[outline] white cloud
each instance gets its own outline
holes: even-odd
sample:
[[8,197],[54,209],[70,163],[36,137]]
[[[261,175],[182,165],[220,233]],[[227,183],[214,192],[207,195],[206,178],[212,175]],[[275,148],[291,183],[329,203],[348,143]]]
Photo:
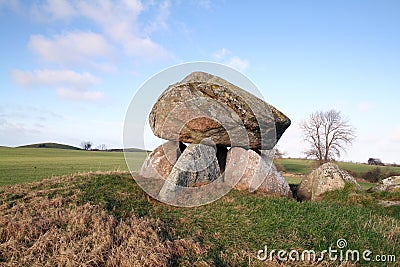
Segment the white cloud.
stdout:
[[[152,40],[149,35],[140,30],[146,28],[138,24],[138,17],[144,10],[144,8],[140,1],[129,1],[129,0],[113,2],[105,0],[96,5],[91,2],[79,2],[78,7],[79,12],[81,15],[90,19],[99,25],[107,36],[107,37],[121,45],[127,55],[139,57],[143,59],[155,60],[167,57],[167,52],[163,47]],[[153,25],[161,25],[161,27],[166,27],[165,16],[163,21],[159,20],[157,24],[153,24],[152,32],[155,30]],[[169,7],[167,3],[161,10],[165,13]]]
[[[108,0],[86,1],[47,0],[40,4],[34,4],[32,7],[32,12],[36,18],[41,21],[48,21],[61,20],[68,21],[81,18],[85,19],[92,23],[93,27],[98,33],[79,33],[68,33],[47,38],[43,36],[33,36],[30,42],[30,46],[35,53],[45,60],[60,63],[79,63],[86,62],[94,57],[99,57],[109,56],[110,52],[110,47],[116,45],[113,52],[122,50],[125,55],[131,56],[146,61],[161,60],[170,57],[169,52],[161,45],[157,43],[152,39],[151,34],[156,31],[168,29],[168,20],[170,13],[170,1],[166,0],[156,4],[151,1],[145,5],[139,0]],[[100,69],[109,69],[109,66],[100,65]],[[45,48],[49,46],[53,49],[47,53]],[[90,51],[85,47],[91,47],[94,46],[94,51]],[[142,16],[146,12],[151,15]],[[62,49],[65,55],[59,53]],[[140,16],[148,20],[139,19]],[[63,49],[66,45],[68,49]],[[61,54],[61,58],[56,56]]]
[[38,70],[31,72],[27,71],[15,70],[12,72],[12,76],[15,82],[20,85],[25,87],[36,86],[55,86],[66,85],[81,89],[87,88],[91,86],[95,85],[99,83],[99,79],[87,72],[80,73],[70,70],[49,70],[45,69],[43,70]]
[[52,0],[45,3],[44,2],[43,8],[50,14],[51,14],[53,19],[61,19],[68,20],[73,17],[76,13],[76,11],[69,1],[65,0]]
[[94,92],[83,90],[79,90],[64,88],[57,88],[57,93],[60,97],[69,99],[73,100],[86,101],[96,101],[104,99],[104,94],[101,92],[97,92],[99,91]]
[[163,1],[157,5],[157,14],[156,16],[145,29],[146,34],[150,34],[155,31],[168,29],[168,26],[167,21],[170,15],[170,8],[171,6],[170,1]]
[[112,48],[101,35],[91,32],[70,32],[60,35],[55,35],[51,38],[48,38],[42,35],[32,35],[27,46],[44,61],[53,62],[62,64],[65,63],[79,63],[79,64],[110,56]]
[[249,67],[250,66],[248,61],[240,58],[238,57],[231,57],[227,63],[227,65],[228,65],[240,71],[246,71]]
[[219,59],[223,59],[224,58],[231,53],[228,49],[224,48],[223,48],[219,50],[214,54],[215,58]]
[[25,143],[29,143],[30,139],[37,137],[41,132],[40,128],[27,122],[18,120],[17,121],[10,119],[0,118],[0,145],[20,145]]
[[71,70],[38,70],[31,72],[27,72],[19,70],[13,70],[12,75],[15,82],[20,85],[26,87],[42,86],[49,87],[54,87],[58,96],[67,99],[85,101],[96,101],[104,99],[104,93],[97,91],[90,91],[87,89],[99,83],[99,79],[88,72],[79,73]]
[[367,112],[372,110],[377,106],[373,103],[369,102],[365,101],[366,102],[362,102],[357,105],[357,109],[361,112]]
[[231,67],[243,72],[247,70],[248,69],[250,65],[248,61],[244,59],[242,59],[237,56],[233,56],[231,51],[230,50],[226,48],[222,48],[214,53],[214,58],[218,61]]

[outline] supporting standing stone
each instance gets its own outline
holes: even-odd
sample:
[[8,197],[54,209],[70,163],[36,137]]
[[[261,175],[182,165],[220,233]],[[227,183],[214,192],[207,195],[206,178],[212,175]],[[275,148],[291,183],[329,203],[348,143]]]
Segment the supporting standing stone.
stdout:
[[172,170],[174,165],[185,148],[186,147],[183,143],[171,141],[169,141],[159,146],[148,155],[143,164],[139,173],[141,177],[149,178],[162,179],[166,180]]
[[262,151],[258,153],[251,149],[247,150],[240,147],[233,147],[228,151],[227,158],[227,162],[225,176],[226,181],[237,180],[237,177],[241,177],[239,182],[236,184],[236,188],[242,190],[248,190],[252,192],[256,190],[269,195],[291,196],[290,187],[284,178],[280,175],[272,161],[272,156],[268,156],[269,151]]
[[220,169],[216,155],[216,148],[212,146],[201,144],[190,144],[183,152],[174,166],[159,193],[159,195],[162,200],[169,201],[176,198],[179,193],[180,188],[185,187],[191,187],[200,186],[212,182],[220,176]]

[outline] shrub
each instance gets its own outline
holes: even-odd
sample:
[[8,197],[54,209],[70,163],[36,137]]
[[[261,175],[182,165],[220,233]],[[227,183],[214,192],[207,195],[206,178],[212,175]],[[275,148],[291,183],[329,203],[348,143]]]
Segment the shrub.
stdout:
[[384,175],[384,174],[381,169],[382,168],[377,167],[365,173],[362,178],[363,178],[368,181],[375,183],[379,182],[380,181],[385,178]]
[[362,176],[359,172],[352,170],[346,170],[351,176],[356,178],[357,177],[362,177]]
[[274,163],[276,167],[279,172],[284,172],[285,170],[283,166],[281,166],[283,165],[275,161]]

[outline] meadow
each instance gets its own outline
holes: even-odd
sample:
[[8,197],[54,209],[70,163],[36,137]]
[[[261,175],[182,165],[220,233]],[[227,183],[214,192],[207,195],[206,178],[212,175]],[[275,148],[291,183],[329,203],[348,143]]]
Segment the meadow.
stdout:
[[[125,162],[123,152],[117,152],[89,151],[79,150],[64,149],[46,148],[18,148],[0,147],[0,186],[5,185],[25,183],[37,181],[41,179],[57,176],[82,172],[101,171],[126,171],[128,170]],[[132,152],[137,161],[137,171],[146,157],[146,152]]]
[[[4,147],[0,147],[0,186],[32,182],[51,177],[70,174],[99,171],[128,171],[124,157],[123,152],[90,151],[58,148],[40,148],[27,146],[16,148]],[[280,166],[281,170],[290,175],[285,177],[291,184],[297,184],[301,182],[301,177],[308,174],[315,166],[315,162],[311,160],[299,159],[278,159],[274,162]],[[338,162],[340,168],[349,171],[356,177],[360,178],[367,172],[377,168],[400,175],[400,167],[380,166],[379,167],[362,164],[343,162]],[[139,170],[147,154],[146,152],[130,152],[134,163],[134,172]],[[366,187],[372,186],[370,183],[360,183]]]
[[[295,249],[300,252],[311,250],[318,252],[331,248],[338,249],[337,240],[345,239],[347,243],[346,249],[363,251],[372,250],[372,260],[377,255],[383,255],[391,261],[382,262],[331,260],[326,258],[317,264],[324,266],[400,266],[400,206],[383,207],[379,201],[400,201],[400,193],[368,193],[347,185],[345,189],[327,193],[323,201],[311,202],[298,202],[293,199],[267,197],[261,194],[235,190],[211,204],[194,208],[178,208],[163,204],[149,197],[136,183],[126,168],[123,153],[41,148],[0,148],[0,266],[135,266],[310,266],[318,263],[306,261],[280,261],[275,253],[271,260],[261,261],[256,256],[258,251],[264,248],[289,251]],[[297,159],[279,159],[275,162],[290,176],[286,177],[291,184],[298,184],[302,176],[310,172],[314,165],[313,161]],[[339,163],[339,165],[361,175],[375,167],[350,163]],[[134,152],[138,171],[146,155],[146,152]]]
[[[342,162],[336,162],[340,168],[349,172],[356,177],[360,178],[367,172],[377,168],[382,170],[386,172],[392,172],[400,175],[400,167],[386,166],[380,166],[370,165],[362,163]],[[296,174],[305,175],[311,172],[312,169],[316,167],[315,161],[311,160],[303,159],[291,159],[286,158],[282,159],[277,159],[276,163],[280,164],[285,172]]]
[[[128,173],[108,172],[62,176],[27,184],[0,187],[0,266],[41,266],[46,264],[50,266],[235,266],[315,266],[317,262],[301,261],[291,261],[283,262],[273,255],[272,260],[260,261],[256,255],[267,246],[269,250],[290,250],[295,249],[301,253],[306,250],[313,250],[317,253],[330,248],[339,251],[337,241],[344,238],[347,242],[346,249],[363,251],[370,250],[373,263],[362,259],[358,262],[325,259],[317,264],[321,266],[398,266],[400,239],[400,210],[398,206],[384,207],[377,204],[378,199],[400,200],[400,194],[369,194],[348,186],[343,190],[328,193],[323,201],[313,202],[298,202],[293,199],[266,197],[260,194],[234,190],[222,198],[208,205],[194,208],[178,208],[163,204],[147,196]],[[380,263],[375,261],[377,255],[384,255],[391,261]]]

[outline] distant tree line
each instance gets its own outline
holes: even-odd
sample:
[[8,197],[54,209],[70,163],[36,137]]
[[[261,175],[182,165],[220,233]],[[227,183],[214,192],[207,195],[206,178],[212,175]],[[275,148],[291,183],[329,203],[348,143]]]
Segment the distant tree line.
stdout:
[[82,149],[86,150],[97,151],[105,151],[107,150],[107,146],[105,144],[101,144],[99,145],[95,148],[93,148],[94,146],[92,142],[90,141],[82,141],[80,147],[81,145]]

